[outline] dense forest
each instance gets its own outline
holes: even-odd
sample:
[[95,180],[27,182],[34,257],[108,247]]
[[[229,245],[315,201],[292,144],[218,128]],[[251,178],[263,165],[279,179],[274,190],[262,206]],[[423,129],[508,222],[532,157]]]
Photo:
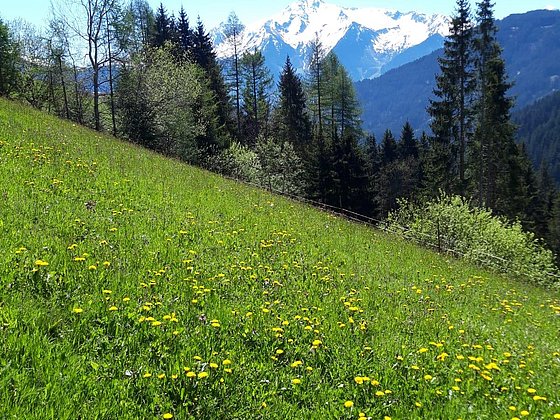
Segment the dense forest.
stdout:
[[443,194],[458,195],[511,220],[519,220],[557,252],[560,246],[560,196],[546,165],[535,171],[524,147],[515,144],[516,129],[511,120],[512,98],[507,94],[510,88],[490,0],[482,0],[473,13],[467,0],[458,0],[439,66],[433,98],[427,110],[431,119],[430,132],[417,137],[412,126],[406,121],[399,134],[387,130],[379,140],[363,131],[360,119],[361,112],[352,81],[335,54],[324,50],[318,37],[311,43],[306,75],[296,74],[288,56],[277,84],[258,50],[240,53],[244,26],[233,12],[226,23],[226,37],[233,55],[226,61],[218,61],[209,33],[201,20],[195,22],[181,9],[175,16],[162,5],[154,12],[146,1],[90,0],[75,4],[55,2],[49,28],[42,32],[21,22],[0,22],[0,94],[27,102],[34,107],[208,169],[274,190],[299,196],[381,220],[398,207],[401,198],[420,203]]

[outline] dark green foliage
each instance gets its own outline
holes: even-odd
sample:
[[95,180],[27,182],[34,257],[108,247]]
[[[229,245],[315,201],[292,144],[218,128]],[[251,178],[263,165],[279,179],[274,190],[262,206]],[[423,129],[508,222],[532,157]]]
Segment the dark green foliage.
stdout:
[[288,56],[278,84],[279,101],[275,115],[275,136],[283,142],[287,141],[291,142],[299,153],[304,153],[309,148],[309,144],[311,140],[311,124],[307,112],[306,99],[302,81],[296,73],[290,61]]
[[513,121],[518,127],[517,137],[519,142],[523,142],[532,161],[536,167],[540,167],[544,162],[548,165],[550,172],[556,183],[560,183],[560,92],[556,92],[538,101],[534,104],[518,111],[513,114]]
[[255,50],[254,52],[244,54],[241,62],[242,94],[243,101],[242,110],[242,125],[243,137],[245,144],[252,145],[256,145],[257,139],[261,136],[268,137],[268,123],[271,109],[270,104],[270,90],[272,86],[273,80],[269,70],[266,66],[264,57],[260,51]]
[[176,30],[173,16],[169,16],[162,3],[160,5],[156,12],[154,26],[155,26],[150,43],[151,46],[158,48],[163,47],[168,42],[175,43],[177,40],[177,32]]
[[432,156],[433,162],[431,169],[438,180],[442,180],[446,178],[457,178],[453,186],[446,182],[438,186],[446,192],[456,192],[464,196],[467,187],[466,170],[467,143],[471,136],[473,129],[472,97],[476,86],[473,72],[472,29],[469,4],[466,0],[457,0],[457,11],[450,24],[450,34],[444,45],[444,55],[439,59],[440,73],[436,78],[435,99],[431,101],[427,111],[432,118],[431,126],[434,142],[444,155],[440,156],[436,155]]
[[8,27],[0,18],[0,95],[8,95],[15,90],[18,83],[19,74],[17,68],[19,57],[18,47],[16,43],[12,38]]

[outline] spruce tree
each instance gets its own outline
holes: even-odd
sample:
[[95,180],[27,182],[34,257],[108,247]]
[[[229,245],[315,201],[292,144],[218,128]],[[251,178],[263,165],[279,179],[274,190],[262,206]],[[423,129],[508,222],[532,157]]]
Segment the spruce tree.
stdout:
[[518,160],[513,157],[516,152],[514,141],[515,129],[511,121],[510,116],[513,100],[506,94],[512,85],[508,82],[504,60],[501,56],[502,51],[496,39],[497,28],[493,16],[493,5],[490,0],[482,0],[478,5],[477,16],[478,28],[475,42],[477,85],[477,92],[476,111],[477,115],[476,128],[472,150],[472,166],[476,185],[475,193],[480,205],[484,205],[502,213],[512,216],[510,208],[515,207],[513,200],[518,199],[518,193],[512,191],[512,187],[518,188],[522,187],[512,185],[512,178],[518,170]]
[[437,194],[439,188],[445,191],[465,195],[467,186],[466,171],[467,144],[472,136],[473,124],[472,98],[475,87],[475,81],[473,71],[472,42],[472,27],[468,0],[457,0],[457,8],[456,15],[451,19],[450,34],[444,44],[444,55],[438,59],[441,73],[436,77],[435,100],[431,100],[428,108],[428,112],[432,119],[430,124],[433,134],[429,164],[429,177],[431,194]]
[[301,156],[305,155],[311,138],[311,124],[307,112],[305,95],[302,81],[296,73],[292,65],[289,57],[287,57],[278,85],[279,96],[279,104],[276,112],[278,123],[277,122],[278,129],[276,133],[276,137],[283,142],[288,141],[292,143]]
[[166,42],[174,42],[176,39],[176,34],[174,20],[167,12],[162,3],[160,5],[156,13],[154,25],[155,25],[150,44],[153,47],[160,48],[164,46]]
[[8,26],[0,20],[0,95],[8,95],[14,90],[17,84],[18,72],[17,70],[19,54],[16,42],[12,38]]

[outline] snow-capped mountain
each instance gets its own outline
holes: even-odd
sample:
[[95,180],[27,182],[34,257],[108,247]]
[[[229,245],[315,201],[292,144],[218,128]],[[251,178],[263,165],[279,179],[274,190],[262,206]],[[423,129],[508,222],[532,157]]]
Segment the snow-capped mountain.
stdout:
[[[419,58],[441,47],[448,30],[448,17],[441,15],[428,15],[412,12],[402,13],[395,10],[376,8],[347,8],[328,3],[322,0],[300,0],[289,6],[277,15],[269,19],[247,25],[242,35],[241,52],[257,49],[262,51],[272,72],[277,75],[289,54],[293,65],[299,70],[304,70],[308,59],[309,44],[318,36],[326,53],[333,49],[354,80],[359,80],[377,77],[388,70]],[[225,41],[224,33],[225,23],[213,31],[215,45],[219,58],[226,58],[232,55],[232,46]]]

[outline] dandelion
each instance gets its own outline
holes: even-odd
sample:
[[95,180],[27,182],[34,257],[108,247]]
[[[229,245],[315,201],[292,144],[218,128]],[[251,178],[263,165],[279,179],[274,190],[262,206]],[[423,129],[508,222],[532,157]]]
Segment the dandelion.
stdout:
[[345,400],[344,407],[348,408],[352,408],[354,405],[353,401],[347,400],[346,402]]
[[318,340],[314,340],[312,344],[315,347],[319,347],[322,343],[322,341],[317,339]]
[[529,415],[530,413],[526,410],[524,410],[520,412],[520,415],[524,417]]
[[118,307],[117,307],[113,305],[113,307],[112,305],[109,309],[109,311],[117,311],[118,309]]
[[161,323],[163,322],[157,321],[153,321],[151,325],[155,327],[157,327],[163,324]]
[[162,374],[158,374],[157,377],[160,379],[164,379],[166,376],[163,372]]
[[232,364],[231,360],[227,359],[226,359],[221,363],[225,366],[231,365]]
[[427,373],[424,377],[425,380],[427,381],[431,381],[433,378],[433,376],[428,374]]
[[294,361],[290,366],[293,368],[296,368],[302,365],[303,363],[302,361],[298,360]]
[[424,348],[420,348],[418,351],[418,353],[424,353],[428,352],[428,348],[422,347]]
[[174,416],[170,413],[166,413],[164,414],[163,415],[163,419],[167,419],[166,420],[174,418],[172,417]]
[[518,409],[514,406],[509,406],[508,408],[509,410],[514,412],[515,411]]
[[534,397],[533,395],[533,400],[536,401],[546,401],[547,399],[546,397],[542,397],[542,396],[535,395]]
[[83,312],[83,309],[78,307],[75,308],[71,311],[76,314],[79,314]]
[[218,364],[214,363],[211,363],[209,364],[210,368],[215,369],[217,369],[219,367]]
[[536,392],[537,391],[533,388],[528,388],[527,391],[529,394],[535,394]]
[[296,379],[292,379],[291,383],[294,385],[296,385],[301,384],[301,380],[298,378],[294,378]]
[[415,406],[419,408],[421,408],[423,406],[421,402],[415,402]]
[[375,394],[376,396],[381,397],[385,396],[385,392],[383,391],[377,391]]
[[186,375],[188,378],[192,378],[197,376],[195,372],[191,371],[188,371],[186,374]]
[[280,355],[284,353],[284,350],[280,349],[277,349],[276,352],[277,355]]
[[35,265],[41,267],[48,266],[49,264],[48,262],[41,260],[36,260],[35,263]]
[[103,264],[103,266],[107,268],[108,267],[109,267],[111,263],[108,261],[104,261]]
[[198,375],[198,379],[203,379],[209,376],[208,372],[200,372]]
[[449,354],[444,352],[440,354],[439,354],[436,359],[440,361],[444,361],[447,356],[448,358]]
[[93,265],[91,265],[87,268],[91,271],[97,270],[97,266]]
[[148,372],[144,374],[143,377],[145,378],[149,378],[153,375],[152,374]]

